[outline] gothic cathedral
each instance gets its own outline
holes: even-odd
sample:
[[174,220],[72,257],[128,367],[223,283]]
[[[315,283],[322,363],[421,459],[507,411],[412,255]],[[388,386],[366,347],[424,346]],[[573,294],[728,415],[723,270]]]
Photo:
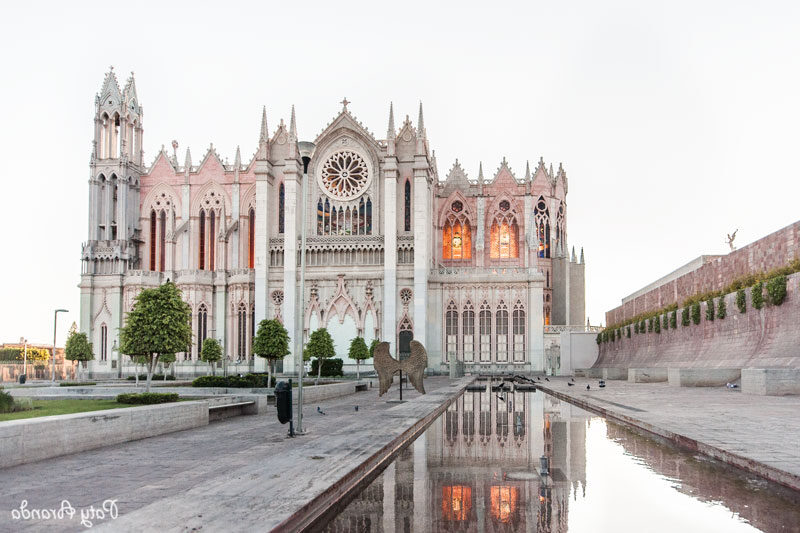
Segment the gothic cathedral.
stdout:
[[[263,318],[278,318],[294,338],[326,326],[348,371],[353,361],[346,359],[350,341],[354,336],[389,341],[393,355],[403,355],[413,337],[427,347],[430,373],[447,372],[450,360],[463,361],[466,371],[536,372],[545,370],[545,334],[558,327],[584,325],[584,258],[567,249],[567,176],[560,164],[556,172],[541,159],[518,180],[505,159],[487,179],[481,166],[473,180],[456,160],[442,180],[424,125],[422,105],[415,125],[407,117],[397,129],[391,105],[385,139],[377,139],[351,114],[346,98],[336,118],[311,142],[299,140],[293,107],[288,125],[282,120],[270,135],[264,109],[256,153],[244,162],[237,147],[233,163],[219,157],[212,144],[196,164],[188,148],[180,165],[175,141],[171,155],[162,147],[149,167],[144,165],[142,109],[132,75],[121,91],[113,70],[107,74],[97,100],[89,182],[88,240],[82,246],[80,329],[93,341],[95,359],[90,364],[90,376],[114,376],[131,361],[117,353],[119,330],[139,291],[173,280],[192,309],[193,344],[177,356],[176,372],[183,377],[206,373],[207,365],[197,361],[202,340],[213,336],[221,342],[231,371],[262,370],[265,363],[250,352],[254,330]],[[300,294],[302,234],[305,238],[304,292]],[[282,370],[293,373],[293,356],[286,356]],[[302,317],[296,316],[301,297],[306,307]]]

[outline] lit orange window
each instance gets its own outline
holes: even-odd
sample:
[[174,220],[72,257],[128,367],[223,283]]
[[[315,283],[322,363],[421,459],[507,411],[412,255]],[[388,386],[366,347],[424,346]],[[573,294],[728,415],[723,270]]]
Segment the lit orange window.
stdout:
[[517,509],[518,491],[517,487],[503,486],[492,486],[490,491],[491,503],[491,514],[494,519],[502,523],[509,523],[512,519]]
[[442,509],[443,519],[447,521],[465,521],[469,519],[470,513],[472,507],[471,494],[471,487],[467,486],[444,486],[442,489]]
[[463,222],[457,221],[447,221],[443,229],[443,259],[450,260],[462,260],[471,258],[471,229],[468,221],[464,220]]
[[510,223],[504,219],[500,224],[496,221],[492,224],[490,232],[490,258],[495,259],[501,259],[518,258],[518,229],[515,222]]

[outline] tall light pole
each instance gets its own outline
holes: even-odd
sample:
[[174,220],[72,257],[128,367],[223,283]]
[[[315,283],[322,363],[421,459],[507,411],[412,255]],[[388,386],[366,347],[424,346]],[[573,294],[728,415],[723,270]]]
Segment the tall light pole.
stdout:
[[23,371],[23,375],[26,375],[27,371],[26,372],[27,362],[27,344],[28,340],[21,336],[20,341],[20,342],[24,344],[24,356]]
[[295,354],[296,366],[299,370],[297,419],[296,434],[304,434],[302,422],[303,416],[303,387],[304,361],[303,357],[305,314],[305,286],[306,250],[306,215],[308,183],[308,168],[315,145],[310,142],[298,142],[303,164],[303,179],[301,185],[301,254],[300,277],[300,290],[298,320],[299,328],[296,324],[295,336],[299,341],[299,349],[297,339],[295,343]]
[[54,313],[54,335],[52,356],[51,367],[51,381],[55,383],[55,367],[56,345],[57,321],[57,316],[59,312],[69,312],[65,309],[56,309]]

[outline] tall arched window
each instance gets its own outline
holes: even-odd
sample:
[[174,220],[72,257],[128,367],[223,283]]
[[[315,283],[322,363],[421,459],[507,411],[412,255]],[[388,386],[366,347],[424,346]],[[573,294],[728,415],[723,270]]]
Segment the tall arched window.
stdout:
[[330,203],[328,199],[325,200],[324,215],[324,234],[330,234]]
[[525,361],[525,334],[526,330],[525,317],[525,312],[521,302],[518,300],[514,307],[512,320],[513,334],[513,358],[514,362],[521,362]]
[[159,221],[159,229],[160,233],[159,238],[159,270],[164,273],[165,269],[166,245],[166,212],[162,210],[160,214]]
[[334,205],[331,209],[331,235],[338,235],[338,218],[337,209]]
[[404,187],[404,231],[409,232],[411,229],[411,187],[410,180],[406,179]]
[[215,228],[216,224],[216,212],[212,209],[210,213],[209,236],[209,266],[211,271],[215,270],[215,237],[216,233]]
[[466,303],[462,317],[463,358],[465,362],[470,362],[474,361],[475,343],[475,314],[473,305],[469,302]]
[[151,210],[150,219],[150,255],[149,253],[150,261],[150,271],[156,271],[157,235],[156,214],[155,210]]
[[509,346],[508,337],[509,330],[508,311],[506,305],[501,301],[496,314],[496,361],[508,361],[508,350]]
[[113,240],[117,240],[117,220],[118,198],[118,181],[115,176],[111,183],[112,198],[111,207],[111,211],[109,216],[111,227],[110,234],[111,232],[110,239]]
[[251,353],[252,358],[252,340],[256,333],[255,310],[255,305],[251,303],[250,312],[250,322],[251,326],[250,329],[250,333],[247,339],[249,349]]
[[237,315],[238,337],[237,356],[239,360],[246,359],[247,351],[247,313],[245,304],[241,303],[239,306]]
[[250,269],[254,268],[255,246],[255,212],[253,208],[250,208],[248,215],[248,264]]
[[100,330],[100,361],[106,361],[107,359],[108,337],[106,324],[102,324]]
[[198,247],[198,269],[205,270],[205,212],[202,208],[199,213],[199,224]]
[[443,254],[442,256],[444,260],[467,260],[471,259],[471,227],[469,221],[466,217],[463,203],[459,200],[452,201],[443,229]]
[[207,309],[204,303],[198,308],[197,321],[197,332],[196,336],[197,342],[197,358],[199,361],[203,343],[207,337]]
[[366,203],[366,227],[365,234],[371,235],[372,231],[372,203],[370,198],[368,196]]
[[510,220],[503,218],[502,219],[493,221],[490,232],[491,245],[490,252],[490,258],[495,259],[505,259],[518,258],[518,228],[515,219]]
[[284,183],[281,183],[279,187],[278,210],[278,233],[284,233],[285,221],[285,190]]
[[544,198],[540,196],[534,209],[534,225],[536,230],[538,245],[537,256],[541,258],[551,258],[550,243],[550,222],[549,211]]
[[323,235],[324,231],[324,212],[322,200],[323,199],[319,198],[317,206],[317,235]]
[[358,235],[365,235],[365,207],[364,198],[362,197],[359,202],[359,218]]
[[491,335],[492,327],[491,312],[488,304],[485,300],[480,308],[479,318],[480,340],[480,351],[479,358],[480,362],[490,362],[491,358]]
[[445,322],[446,346],[445,357],[445,361],[448,361],[452,359],[457,360],[458,346],[458,311],[455,302],[451,301],[447,308]]

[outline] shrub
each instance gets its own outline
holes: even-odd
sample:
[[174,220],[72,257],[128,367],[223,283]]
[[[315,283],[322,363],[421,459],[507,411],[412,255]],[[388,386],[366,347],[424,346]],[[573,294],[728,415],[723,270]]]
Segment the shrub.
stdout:
[[746,297],[744,289],[738,289],[736,295],[736,304],[741,314],[746,312]]
[[655,333],[660,334],[661,330],[661,322],[660,317],[656,316],[653,320],[654,320],[654,329]]
[[706,303],[707,304],[706,311],[706,320],[709,321],[713,321],[715,318],[715,310],[714,303],[713,299],[709,299]]
[[646,329],[645,321],[643,318],[640,323],[640,331],[641,333],[645,333]]
[[601,344],[602,340],[602,331],[600,334],[599,332],[596,338],[596,342],[599,346]]
[[[152,379],[153,381],[160,380],[164,380],[165,378],[163,374],[153,374]],[[167,374],[166,379],[168,381],[173,381],[176,379],[175,376]],[[146,374],[139,374],[139,380],[146,380],[147,376]],[[126,380],[132,381],[136,380],[136,376],[127,376]]]
[[[270,387],[267,374],[255,374],[251,373],[240,377],[238,376],[202,376],[195,379],[192,383],[192,387],[217,387],[240,388],[266,388]],[[271,382],[273,387],[275,383],[275,377],[273,376]]]
[[631,330],[630,326],[627,326],[626,330],[626,334],[627,338],[631,338]]
[[144,393],[125,393],[117,395],[116,399],[118,403],[147,405],[164,403],[177,402],[179,397],[178,393],[158,393],[146,392]]
[[681,322],[682,326],[689,326],[690,322],[689,313],[689,308],[683,308],[681,312]]
[[786,278],[783,274],[772,278],[767,281],[766,286],[769,302],[773,305],[781,305],[785,299],[786,293]]
[[12,412],[14,408],[14,400],[10,393],[7,392],[0,388],[0,413]]
[[59,386],[63,387],[74,386],[93,386],[97,384],[96,382],[61,382],[60,381]]
[[757,309],[761,309],[763,306],[763,285],[760,281],[751,287],[751,299],[753,308]]
[[647,332],[649,333],[653,331],[653,318],[651,317],[647,322]]
[[677,310],[673,310],[670,315],[670,327],[673,329],[677,329]]
[[667,331],[669,328],[669,318],[667,313],[665,313],[662,317],[662,330]]
[[635,334],[639,334],[639,324],[640,323],[636,322],[634,324],[634,332]]
[[691,305],[691,316],[692,322],[696,325],[699,325],[701,316],[700,311],[700,304],[701,303],[697,302]]
[[[342,373],[343,359],[324,359],[320,375],[323,377],[330,377],[341,376],[344,374]],[[318,359],[313,359],[312,361],[310,374],[314,374],[317,373],[317,369]],[[611,335],[616,335],[612,330]]]
[[721,298],[720,296],[717,312],[717,317],[720,319],[724,319],[726,316],[727,312],[725,298],[723,295]]

